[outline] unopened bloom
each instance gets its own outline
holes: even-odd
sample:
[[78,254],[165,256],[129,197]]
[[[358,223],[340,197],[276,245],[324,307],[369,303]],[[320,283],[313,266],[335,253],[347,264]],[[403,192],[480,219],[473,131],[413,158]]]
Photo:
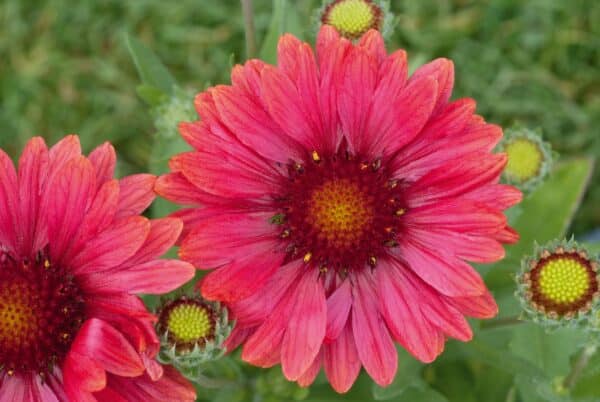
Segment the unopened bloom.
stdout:
[[88,157],[82,156],[78,137],[69,135],[49,150],[41,138],[31,139],[20,157],[17,170],[8,155],[0,152],[0,399],[8,401],[40,402],[69,401],[164,401],[167,395],[177,401],[195,401],[195,393],[190,384],[171,368],[164,368],[154,360],[160,346],[153,328],[154,318],[134,293],[165,293],[193,278],[194,268],[185,262],[157,259],[177,240],[183,224],[174,218],[150,220],[139,215],[153,200],[154,176],[144,174],[129,176],[119,180],[113,179],[116,157],[113,147],[107,143],[97,148]]
[[341,393],[349,389],[363,366],[379,385],[390,385],[397,368],[396,340],[421,361],[432,362],[443,350],[446,336],[468,341],[473,334],[464,316],[488,318],[496,314],[498,308],[478,273],[466,261],[485,263],[504,258],[503,243],[515,242],[519,236],[509,227],[502,211],[519,202],[522,193],[498,182],[507,156],[491,152],[502,136],[502,130],[474,114],[475,102],[469,98],[449,102],[453,83],[453,64],[441,58],[420,68],[409,78],[405,51],[387,54],[380,33],[371,30],[355,45],[327,26],[318,34],[316,59],[310,46],[287,34],[279,42],[277,68],[255,59],[233,69],[231,86],[216,86],[197,96],[196,105],[201,121],[181,124],[181,134],[196,150],[175,156],[170,163],[173,172],[158,179],[155,190],[170,200],[192,206],[175,214],[186,222],[179,256],[202,269],[216,269],[204,278],[200,287],[205,298],[225,302],[237,323],[227,347],[244,344],[242,359],[264,368],[280,363],[286,378],[310,385],[322,365],[333,387]]
[[572,240],[568,241],[552,241],[543,247],[536,247],[534,255],[523,258],[521,271],[517,277],[518,286],[517,295],[528,317],[534,321],[544,324],[550,327],[583,324],[586,328],[590,322],[594,322],[598,309],[598,302],[600,298],[600,279],[598,275],[599,261],[581,246]]
[[355,40],[359,38],[370,30],[379,30],[385,37],[390,32],[393,24],[393,16],[389,9],[389,2],[386,0],[330,0],[324,2],[322,6],[317,12],[319,23],[332,26],[344,37],[348,39]]

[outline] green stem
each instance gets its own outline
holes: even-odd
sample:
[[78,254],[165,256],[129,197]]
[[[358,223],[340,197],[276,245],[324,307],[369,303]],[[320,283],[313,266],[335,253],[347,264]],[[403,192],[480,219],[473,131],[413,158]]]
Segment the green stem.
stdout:
[[591,357],[593,356],[597,349],[597,344],[590,344],[592,345],[587,345],[581,353],[579,357],[568,376],[565,378],[564,383],[565,388],[570,389],[576,384],[581,374],[588,364]]
[[525,321],[521,320],[518,316],[514,316],[510,317],[505,317],[501,318],[491,321],[485,321],[481,323],[481,329],[492,329],[502,327],[517,325],[524,323]]
[[257,51],[256,36],[254,24],[254,20],[252,0],[241,0],[242,9],[244,18],[245,34],[247,54],[247,58],[252,58],[256,57]]

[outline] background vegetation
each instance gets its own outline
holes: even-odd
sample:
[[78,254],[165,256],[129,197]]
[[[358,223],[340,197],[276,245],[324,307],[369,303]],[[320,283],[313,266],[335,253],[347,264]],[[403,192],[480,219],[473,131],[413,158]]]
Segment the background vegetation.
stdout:
[[[15,156],[32,135],[43,135],[51,144],[67,133],[79,133],[86,151],[109,139],[118,149],[120,173],[162,170],[166,156],[179,147],[174,128],[179,116],[189,119],[192,95],[208,85],[227,82],[231,64],[245,61],[244,31],[239,1],[79,0],[1,0],[0,5],[0,146]],[[412,68],[440,55],[454,59],[457,74],[455,97],[468,96],[478,100],[478,110],[487,120],[508,126],[515,122],[543,129],[545,136],[564,159],[550,180],[523,204],[512,220],[524,237],[522,243],[509,249],[508,258],[497,269],[483,268],[486,279],[500,302],[502,316],[511,317],[518,313],[512,278],[522,255],[530,252],[535,239],[541,243],[574,231],[578,236],[600,226],[600,173],[588,180],[593,161],[583,157],[600,155],[600,2],[589,0],[554,1],[542,0],[440,0],[390,1],[398,22],[388,48],[407,48]],[[516,328],[478,328],[476,340],[467,346],[450,341],[447,352],[435,364],[424,367],[402,354],[398,378],[390,389],[378,389],[364,375],[344,400],[445,401],[468,402],[571,401],[560,385],[572,368],[585,337],[575,330],[547,335],[535,325],[524,324]],[[182,88],[177,94],[177,112],[164,119],[166,105],[149,110],[145,103],[153,103],[151,91],[139,90],[140,78],[128,49],[127,34],[155,52]],[[284,382],[277,368],[266,373],[244,367],[246,382],[221,393],[200,391],[203,398],[219,401],[276,401],[306,398],[308,393]],[[285,11],[289,29],[307,40],[313,40],[312,12],[321,0],[301,0]],[[571,395],[578,400],[595,401],[600,392],[600,353],[596,353],[589,373],[581,377]],[[255,0],[255,20],[260,44],[267,35],[276,0]],[[322,381],[310,391],[310,401],[330,401],[333,397]],[[591,185],[572,225],[572,218],[588,181]],[[156,154],[158,140],[165,145],[163,154]]]

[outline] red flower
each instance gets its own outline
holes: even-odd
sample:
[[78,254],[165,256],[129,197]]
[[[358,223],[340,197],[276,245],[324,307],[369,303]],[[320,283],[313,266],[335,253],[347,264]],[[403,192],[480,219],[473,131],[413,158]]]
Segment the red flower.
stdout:
[[285,377],[305,385],[312,382],[322,364],[333,387],[342,393],[350,388],[362,365],[380,386],[390,384],[397,370],[396,340],[418,359],[429,363],[441,353],[447,336],[467,341],[473,335],[464,315],[486,319],[495,315],[498,308],[478,273],[465,261],[490,262],[504,258],[502,243],[517,241],[518,236],[508,225],[502,211],[520,201],[520,191],[497,182],[507,159],[504,154],[491,154],[503,131],[474,114],[475,102],[469,98],[449,102],[453,83],[453,64],[443,58],[422,66],[408,79],[406,56],[402,49],[387,56],[380,33],[371,30],[355,45],[340,37],[332,27],[324,27],[318,36],[316,61],[310,46],[287,34],[279,43],[277,68],[255,59],[233,69],[231,86],[214,86],[195,98],[200,121],[181,125],[181,134],[196,150],[175,156],[169,163],[173,172],[158,179],[155,190],[168,199],[192,206],[175,214],[185,220],[181,257],[201,268],[217,268],[202,281],[201,290],[206,298],[226,302],[238,323],[229,341],[230,348],[244,342],[243,359],[264,368],[281,362]]
[[41,138],[30,139],[19,161],[17,171],[8,156],[0,149],[0,401],[46,402],[65,401],[165,401],[166,392],[173,401],[195,401],[194,388],[172,369],[163,367],[154,360],[160,346],[152,325],[155,320],[135,293],[165,293],[187,282],[194,274],[193,266],[180,261],[156,259],[175,243],[182,228],[181,220],[170,218],[150,221],[139,214],[153,201],[154,176],[144,174],[129,176],[121,180],[112,180],[116,159],[114,148],[107,143],[94,150],[89,157],[82,156],[78,136],[68,136],[49,150]]

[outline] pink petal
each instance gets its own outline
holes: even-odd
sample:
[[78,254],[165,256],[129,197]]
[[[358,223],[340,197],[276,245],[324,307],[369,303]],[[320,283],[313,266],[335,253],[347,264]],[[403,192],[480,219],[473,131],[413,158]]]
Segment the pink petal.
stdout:
[[125,292],[133,294],[147,293],[148,294],[164,294],[178,288],[193,278],[195,273],[195,269],[191,264],[177,260],[158,259],[121,269],[117,269],[95,273],[91,273],[78,276],[83,286],[98,291]]
[[485,284],[478,273],[468,264],[458,259],[451,255],[442,253],[440,250],[432,250],[411,241],[407,240],[400,243],[399,250],[394,250],[394,254],[400,259],[406,261],[406,265],[422,279],[441,293],[450,296],[477,296],[483,294],[486,290]]
[[138,215],[148,208],[154,199],[155,198],[155,194],[153,190],[156,179],[155,175],[145,174],[138,174],[125,177],[120,180],[120,194],[119,207],[117,215],[118,218],[134,215]]
[[371,57],[379,63],[383,62],[387,56],[385,45],[382,35],[377,30],[371,29],[361,37],[358,43],[358,47],[365,49],[369,53]]
[[285,257],[284,253],[273,250],[271,252],[259,253],[249,255],[246,259],[238,260],[226,266],[215,270],[203,278],[201,286],[202,295],[209,300],[218,300],[228,302],[232,302],[243,299],[258,291],[281,265]]
[[314,381],[318,374],[319,374],[322,362],[322,353],[319,353],[315,358],[312,363],[309,367],[297,380],[298,385],[301,387],[309,387]]
[[193,184],[180,172],[176,172],[159,176],[156,182],[154,189],[157,194],[170,201],[183,205],[200,205],[208,202],[213,203],[220,199],[218,197],[200,190]]
[[49,152],[50,166],[54,174],[59,171],[70,161],[74,159],[78,159],[81,155],[81,147],[79,137],[75,135],[68,135],[62,139],[52,147],[50,148]]
[[352,314],[352,324],[355,343],[361,346],[357,348],[360,359],[367,372],[379,386],[386,386],[391,384],[395,376],[397,368],[397,352],[391,338],[388,330],[377,308],[377,295],[372,286],[372,276],[368,271],[356,276],[353,289],[354,300]]
[[298,380],[303,373],[308,370],[319,351],[325,335],[327,313],[326,302],[323,285],[319,279],[319,271],[314,269],[305,273],[295,285],[292,291],[293,306],[288,317],[287,329],[283,338],[281,354],[282,368],[284,374],[290,381]]
[[498,313],[498,307],[491,293],[486,291],[483,295],[472,297],[455,297],[451,298],[445,297],[451,303],[463,314],[472,317],[482,319],[487,319],[495,317]]
[[19,211],[18,215],[19,245],[19,249],[20,255],[26,256],[31,255],[38,251],[44,244],[47,240],[46,233],[45,220],[39,217],[41,206],[41,199],[42,189],[46,179],[48,170],[48,151],[45,143],[43,139],[39,137],[35,137],[28,142],[19,160],[18,178],[19,186]]
[[365,130],[369,117],[369,113],[377,81],[378,64],[367,51],[361,48],[354,47],[347,58],[342,72],[338,102],[338,107],[342,128],[348,141],[351,151],[356,154],[364,154],[370,150],[370,144],[375,140],[369,136],[365,136]]
[[86,158],[81,156],[68,162],[65,166],[52,177],[47,184],[47,188],[52,189],[47,195],[43,209],[48,221],[48,238],[53,240],[50,243],[50,255],[53,262],[60,263],[63,255],[68,248],[80,228],[87,209],[91,203],[96,190],[95,173],[91,164]]
[[130,257],[142,246],[148,235],[150,228],[150,224],[147,218],[140,216],[131,216],[119,220],[85,244],[84,248],[69,261],[73,271],[78,275],[86,273],[102,271],[117,266],[125,261]]
[[65,390],[71,400],[89,400],[94,401],[88,393],[102,390],[106,385],[106,372],[101,363],[90,357],[85,354],[81,354],[71,348],[65,359],[63,366],[63,373]]
[[12,161],[8,155],[0,149],[0,242],[11,251],[17,252],[17,215],[19,207],[18,194],[18,181],[16,172]]
[[376,270],[379,299],[379,308],[385,320],[390,331],[398,342],[415,357],[424,362],[432,362],[441,353],[442,349],[438,348],[437,331],[425,317],[419,307],[424,301],[408,279],[406,272],[406,268],[391,261],[382,261]]
[[93,318],[84,323],[77,335],[71,347],[73,353],[89,357],[98,363],[107,371],[114,374],[125,377],[135,377],[144,373],[144,366],[138,354],[122,334],[104,321]]
[[175,243],[179,237],[183,228],[183,223],[179,218],[169,218],[154,219],[150,221],[150,227],[149,232],[143,244],[133,256],[126,260],[124,264],[131,265],[148,262],[164,255]]
[[116,165],[116,153],[114,147],[108,142],[106,142],[99,146],[90,153],[88,158],[94,167],[96,174],[96,179],[99,186],[109,180],[113,179]]
[[500,175],[507,161],[506,154],[494,154],[482,159],[480,156],[465,158],[447,163],[442,166],[431,171],[416,182],[407,190],[406,195],[409,201],[410,206],[414,207],[435,201],[444,198],[459,196],[479,188],[486,184],[496,181]]
[[361,363],[353,336],[351,323],[349,321],[335,341],[324,345],[324,364],[325,372],[333,389],[339,393],[344,393],[348,391],[356,380],[360,372]]
[[195,225],[194,232],[184,238],[180,251],[180,258],[193,263],[200,268],[212,268],[226,264],[238,259],[242,259],[261,250],[274,250],[278,243],[276,228],[268,220],[275,214],[265,213],[234,213],[211,217],[206,217]]
[[418,68],[413,74],[410,79],[412,81],[420,79],[424,77],[433,77],[438,83],[438,89],[435,99],[437,99],[433,113],[434,114],[442,108],[448,101],[451,95],[454,83],[454,67],[452,61],[444,58],[439,58]]
[[349,280],[345,280],[329,297],[327,300],[327,317],[326,336],[327,340],[334,340],[338,337],[348,321],[349,314],[352,303],[351,285]]

